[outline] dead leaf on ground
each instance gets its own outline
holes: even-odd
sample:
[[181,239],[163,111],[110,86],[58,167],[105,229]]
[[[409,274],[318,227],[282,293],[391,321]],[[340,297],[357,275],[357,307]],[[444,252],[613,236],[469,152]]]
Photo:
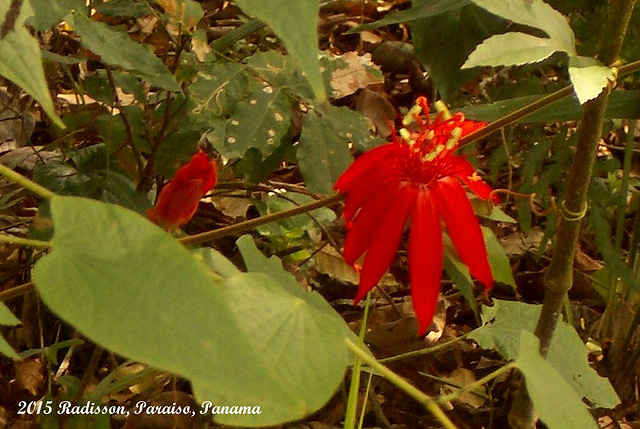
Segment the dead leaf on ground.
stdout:
[[535,227],[527,234],[517,231],[512,233],[501,239],[500,241],[508,257],[519,256],[538,248],[544,236],[544,231],[540,228]]
[[383,83],[385,79],[377,65],[373,64],[370,54],[359,56],[354,52],[349,52],[341,56],[336,57],[346,62],[347,66],[334,71],[331,80],[331,85],[334,91],[332,95],[336,98],[342,98],[352,94],[360,89],[365,88],[369,85]]
[[[471,370],[464,368],[459,368],[452,372],[449,377],[443,378],[453,386],[443,385],[441,389],[443,394],[448,394],[452,393],[458,389],[463,388],[477,381],[475,374]],[[472,391],[460,393],[455,400],[466,404],[476,409],[482,406],[486,401],[486,389],[484,386],[480,386]]]
[[14,361],[15,374],[15,386],[21,390],[25,390],[34,397],[45,390],[45,379],[44,374],[45,367],[43,361],[39,358],[33,359]]
[[336,251],[333,247],[326,246],[314,255],[315,266],[318,272],[322,273],[342,282],[354,284],[359,284],[359,274],[348,264],[347,264],[341,254]]

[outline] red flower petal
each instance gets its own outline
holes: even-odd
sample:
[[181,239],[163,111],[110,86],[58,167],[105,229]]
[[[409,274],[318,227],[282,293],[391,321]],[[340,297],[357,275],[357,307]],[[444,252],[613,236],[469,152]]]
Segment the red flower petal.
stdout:
[[490,288],[493,282],[493,278],[489,264],[487,252],[480,226],[465,192],[458,180],[452,177],[446,177],[434,183],[430,188],[437,200],[438,206],[446,225],[448,233],[452,240],[455,247],[463,262],[468,266],[470,273],[482,283],[486,288]]
[[192,156],[189,162],[179,168],[171,181],[174,183],[185,184],[193,180],[202,180],[202,193],[204,194],[213,188],[216,181],[216,172],[215,165],[201,149],[199,152]]
[[482,199],[487,200],[491,199],[493,202],[498,203],[500,198],[495,194],[491,194],[492,188],[485,182],[477,176],[467,176],[465,177],[461,177],[461,179],[465,184],[469,190]]
[[430,191],[425,187],[421,187],[418,193],[416,203],[412,213],[409,247],[409,269],[413,306],[419,325],[419,335],[424,334],[432,319],[437,303],[440,290],[440,282],[442,273],[443,255],[442,232],[440,217],[438,213]]
[[457,177],[464,182],[468,189],[482,199],[487,200],[491,198],[494,203],[499,203],[499,197],[495,194],[491,195],[492,188],[483,180],[477,174],[474,167],[463,157],[459,156],[451,157],[450,162],[455,165],[457,171],[455,175]]
[[366,152],[356,159],[352,165],[341,175],[334,185],[334,189],[341,192],[345,192],[351,190],[354,186],[358,186],[362,184],[362,177],[379,168],[392,157],[397,149],[398,145],[393,143],[380,146]]
[[386,183],[383,187],[376,191],[376,195],[369,199],[362,208],[355,219],[348,228],[348,232],[345,241],[343,254],[346,262],[353,265],[358,258],[363,254],[369,245],[381,223],[381,219],[395,203],[399,190],[399,185],[396,181]]
[[360,301],[377,283],[390,266],[400,244],[404,227],[415,203],[417,190],[415,186],[400,186],[396,195],[398,199],[387,208],[388,214],[381,219],[378,215],[379,225],[375,234],[368,247],[360,277],[359,288],[353,303]]
[[178,227],[188,222],[196,211],[200,200],[216,183],[216,173],[215,164],[211,162],[205,153],[198,151],[189,162],[178,169],[174,177],[162,190],[158,198],[156,205],[147,211],[147,217],[155,223],[166,228]]
[[189,221],[197,209],[199,202],[203,195],[202,188],[202,180],[195,179],[188,182],[181,182],[178,187],[175,183],[171,182],[164,187],[156,205],[147,211],[147,215],[149,219],[155,223],[164,227],[175,227],[183,225]]

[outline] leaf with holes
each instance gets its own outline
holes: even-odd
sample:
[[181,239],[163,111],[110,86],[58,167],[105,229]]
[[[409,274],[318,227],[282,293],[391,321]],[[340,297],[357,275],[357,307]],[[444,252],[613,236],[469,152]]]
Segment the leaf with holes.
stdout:
[[233,63],[213,64],[197,74],[193,83],[188,87],[187,91],[190,97],[191,109],[191,114],[198,121],[204,124],[216,121],[230,114],[241,99],[247,95],[248,78],[245,69],[242,65]]
[[310,111],[305,118],[297,152],[298,164],[306,185],[311,192],[322,194],[333,194],[333,185],[342,172],[346,170],[353,160],[348,147],[349,139],[343,132],[342,136],[337,133],[329,116],[338,114],[339,110],[352,112],[345,107],[339,108],[332,107],[326,115],[320,115],[314,110]]
[[272,0],[268,2],[261,0],[237,0],[238,5],[246,12],[255,16],[268,24],[282,41],[288,52],[297,63],[300,68],[305,74],[315,94],[317,101],[321,102],[326,99],[326,95],[318,59],[319,54],[317,36],[318,12],[319,0]]
[[[47,85],[38,41],[34,38],[24,26],[25,19],[35,14],[30,0],[24,0],[12,28],[0,41],[0,75],[20,86],[24,90],[39,102],[45,112],[58,127],[65,128],[64,124],[56,114],[53,102]],[[12,2],[5,1],[0,3],[0,17],[6,17]],[[16,3],[20,6],[20,2]]]
[[227,121],[225,139],[222,147],[215,147],[226,156],[230,158],[243,156],[248,149],[255,148],[259,150],[264,158],[271,154],[280,143],[281,138],[288,133],[290,125],[292,102],[291,98],[279,87],[275,87],[263,82],[255,81],[249,83],[251,92],[247,98],[238,103],[231,118]]
[[81,198],[56,196],[50,202],[55,231],[51,252],[37,262],[33,272],[37,289],[45,303],[57,314],[93,341],[121,355],[188,378],[198,401],[211,401],[217,404],[260,406],[260,414],[222,414],[214,417],[220,423],[245,427],[270,426],[299,419],[319,409],[330,399],[342,381],[350,357],[343,340],[351,334],[345,323],[323,298],[300,287],[275,259],[267,260],[246,238],[240,243],[247,266],[258,272],[241,273],[220,255],[203,252],[193,255],[168,234],[142,217],[122,207]]
[[320,194],[333,194],[333,185],[337,179],[353,161],[349,148],[351,146],[363,151],[375,146],[380,140],[372,138],[367,121],[359,114],[346,107],[336,107],[328,105],[320,110],[313,110],[308,113],[304,121],[297,152],[297,157],[300,170],[307,186],[311,191]]

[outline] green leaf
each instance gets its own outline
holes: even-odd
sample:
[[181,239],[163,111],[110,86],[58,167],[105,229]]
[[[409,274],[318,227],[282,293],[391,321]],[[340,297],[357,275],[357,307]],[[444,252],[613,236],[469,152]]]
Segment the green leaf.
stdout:
[[226,153],[230,155],[242,156],[249,148],[256,148],[262,153],[263,157],[270,155],[278,145],[282,137],[288,132],[290,125],[292,100],[283,92],[281,88],[268,85],[264,86],[259,91],[253,91],[248,98],[238,103],[231,119],[227,122],[225,143]]
[[82,0],[31,0],[35,7],[35,14],[27,19],[27,25],[39,31],[46,31],[59,22],[64,19],[67,14],[72,10],[76,10],[82,13],[87,13],[86,1]]
[[305,74],[315,94],[316,100],[320,103],[326,99],[326,95],[318,58],[319,53],[317,38],[317,29],[319,0],[300,0],[296,1],[284,0],[272,0],[268,2],[261,0],[237,0],[238,5],[246,12],[267,23],[282,41],[288,52],[294,59]]
[[213,248],[204,247],[204,248],[193,249],[193,254],[197,256],[212,272],[216,273],[225,278],[229,278],[238,275],[242,273],[239,269],[219,252]]
[[[486,104],[467,106],[461,110],[468,119],[480,121],[492,121],[529,104],[541,98],[540,94],[508,99]],[[561,122],[581,119],[582,115],[582,108],[576,100],[570,97],[558,101],[522,118],[519,122],[525,123],[552,122]],[[605,114],[608,119],[631,119],[640,118],[640,91],[630,90],[615,90],[609,95],[609,100]]]
[[[571,56],[576,55],[575,46],[575,39],[574,34],[565,17],[550,6],[541,0],[504,0],[500,1],[488,0],[470,0],[475,4],[485,9],[489,12],[513,22],[525,25],[543,30],[548,35],[551,42],[559,51],[565,52]],[[546,40],[539,38],[540,42]]]
[[[15,326],[21,324],[21,321],[0,301],[0,325],[5,326]],[[4,355],[13,359],[20,359],[19,355],[15,351],[7,341],[0,335],[0,354],[4,354]]]
[[236,244],[241,253],[248,271],[266,274],[272,278],[277,280],[282,286],[292,290],[301,289],[294,276],[285,270],[280,259],[275,256],[268,258],[259,251],[250,235],[244,235],[237,240]]
[[133,0],[112,0],[107,2],[92,4],[98,13],[108,16],[120,16],[138,18],[152,13],[149,4],[143,1]]
[[498,222],[515,223],[517,222],[514,219],[497,206],[492,204],[488,204],[488,202],[479,198],[470,198],[470,202],[476,215],[484,218]]
[[[0,75],[15,83],[32,96],[41,106],[45,112],[58,127],[65,128],[64,124],[56,114],[54,106],[47,84],[42,63],[40,48],[38,42],[24,26],[25,19],[35,14],[30,0],[24,0],[13,27],[4,38],[0,39]],[[0,17],[6,17],[7,13],[12,2],[4,1],[0,3]]]
[[341,136],[335,126],[345,125],[339,121],[341,113],[353,112],[345,107],[337,108],[333,107],[325,114],[319,114],[314,110],[310,111],[305,118],[299,142],[297,153],[299,168],[308,189],[312,192],[320,194],[332,194],[334,181],[346,170],[353,160],[348,147],[349,140],[343,131]]
[[487,249],[489,261],[494,279],[497,282],[503,283],[511,286],[515,289],[516,287],[515,280],[513,276],[510,263],[504,248],[498,240],[491,229],[483,226],[481,226]]
[[474,284],[469,272],[468,268],[463,262],[459,260],[458,256],[445,247],[445,250],[443,262],[443,267],[450,278],[461,292],[476,316],[478,316],[478,307],[474,291]]
[[[334,220],[336,216],[334,212],[327,208],[320,208],[306,214],[302,214],[284,219],[257,227],[258,232],[263,235],[273,238],[279,236],[290,238],[299,238],[305,235],[306,231],[317,227],[310,216],[313,216],[320,224],[325,226]],[[299,205],[309,203],[315,201],[311,197],[303,194],[291,193],[286,193],[282,199],[279,195],[271,195],[260,201],[255,201],[256,207],[262,216],[275,213],[282,211],[291,209]]]
[[392,13],[379,20],[372,23],[362,25],[347,31],[345,34],[350,34],[394,24],[403,23],[407,23],[413,21],[438,15],[446,12],[455,11],[469,4],[471,0],[434,0],[426,2],[424,1],[420,2],[414,1],[410,9],[405,10]]
[[[539,354],[539,341],[532,333],[522,330],[520,334],[520,347],[516,364],[525,377],[526,387],[535,409],[541,419],[549,429],[597,429],[598,426],[579,396],[550,363]],[[558,401],[562,401],[560,407]]]
[[616,76],[614,71],[597,60],[593,58],[578,56],[570,57],[569,64],[569,73],[572,85],[580,103],[583,104],[588,101],[597,97],[610,82],[615,82]]
[[494,307],[482,306],[482,310],[481,314],[482,318],[483,326],[472,331],[469,338],[477,342],[482,348],[489,349],[496,349],[503,358],[510,360],[516,358],[520,347],[519,339],[520,331],[524,329],[525,331],[533,332],[540,312],[540,306],[502,300],[494,299]]
[[[587,348],[575,330],[565,322],[560,321],[557,327],[552,340],[547,358],[548,362],[553,366],[581,397],[585,397],[595,407],[613,408],[620,402],[615,391],[607,379],[599,375],[589,364]],[[522,329],[533,334],[542,306],[494,299],[494,307],[482,306],[482,316],[483,326],[473,331],[470,335],[470,339],[474,340],[483,348],[490,349],[494,348],[506,359],[515,359],[521,346],[519,334]]]
[[227,263],[222,271],[228,278],[221,280],[208,267],[165,232],[137,214],[121,207],[81,198],[56,196],[50,201],[55,234],[52,240],[53,251],[37,262],[33,273],[36,286],[44,302],[57,314],[95,342],[121,355],[188,378],[198,401],[211,401],[217,404],[261,406],[261,414],[214,416],[219,423],[248,427],[268,426],[299,419],[319,409],[332,396],[342,380],[349,357],[344,342],[348,328],[327,302],[316,294],[284,287],[275,279],[260,273],[234,274]]
[[483,42],[471,53],[466,61],[462,66],[463,69],[479,66],[501,66],[520,65],[542,61],[550,56],[559,49],[552,39],[545,39],[521,33],[513,32],[493,36]]
[[247,93],[248,78],[244,66],[234,63],[216,63],[197,74],[194,83],[188,87],[188,92],[192,102],[191,113],[198,120],[206,124],[217,121],[222,117],[231,113],[236,105]]
[[102,169],[98,169],[82,173],[75,168],[63,162],[51,161],[46,164],[37,165],[34,171],[34,181],[58,194],[63,195],[83,196],[124,206],[141,213],[148,209],[150,204],[145,195],[138,192],[134,183],[127,177],[114,171]]
[[[499,19],[472,3],[457,10],[410,22],[410,26],[416,57],[426,68],[437,89],[445,100],[450,100],[463,84],[479,75],[480,70],[461,70],[460,68],[468,56],[481,41],[499,32],[503,32],[507,29],[506,21]],[[418,3],[431,3],[426,0],[422,0]]]
[[105,64],[122,68],[125,70],[137,72],[151,84],[167,90],[177,92],[182,90],[176,81],[172,74],[159,58],[154,55],[149,47],[132,40],[126,32],[101,22],[95,21],[82,14],[74,12],[70,23],[75,32],[80,36],[80,41],[83,46],[99,56]]

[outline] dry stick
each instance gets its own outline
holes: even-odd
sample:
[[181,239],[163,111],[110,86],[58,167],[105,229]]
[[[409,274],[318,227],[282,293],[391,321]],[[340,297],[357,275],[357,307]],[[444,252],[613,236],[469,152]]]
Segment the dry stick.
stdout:
[[[578,128],[578,140],[568,180],[567,190],[564,202],[560,204],[561,214],[551,263],[545,276],[545,297],[535,331],[536,336],[540,339],[540,353],[546,357],[565,300],[572,283],[573,266],[582,218],[586,210],[588,188],[590,183],[598,145],[600,141],[610,90],[608,86],[597,98],[585,103],[582,119]],[[605,24],[600,50],[600,60],[609,66],[617,60],[633,9],[637,0],[619,0],[611,3],[610,13]],[[531,401],[525,389],[521,387],[515,399],[509,415],[509,422],[514,429],[530,429],[535,427],[535,418]]]
[[[179,240],[182,244],[196,244],[216,239],[228,235],[244,231],[268,223],[316,209],[328,206],[340,201],[345,197],[342,193],[323,199],[285,211],[239,223],[215,230],[183,238]],[[489,124],[484,128],[461,139],[460,146],[465,145],[484,137],[501,128],[517,121],[525,116],[567,96],[572,94],[572,86],[567,86],[503,117]],[[40,186],[7,168],[0,164],[0,174],[33,191],[44,198],[51,198],[56,195],[47,189]],[[34,284],[30,282],[0,293],[0,301],[5,301],[24,294],[34,290]],[[619,68],[618,76],[622,77],[640,70],[640,59]]]
[[299,206],[289,210],[283,211],[242,222],[218,229],[186,237],[179,239],[179,243],[192,245],[209,241],[228,235],[237,233],[257,227],[265,224],[304,213],[324,207],[332,205],[344,199],[344,194],[337,194],[330,197],[310,203]]

